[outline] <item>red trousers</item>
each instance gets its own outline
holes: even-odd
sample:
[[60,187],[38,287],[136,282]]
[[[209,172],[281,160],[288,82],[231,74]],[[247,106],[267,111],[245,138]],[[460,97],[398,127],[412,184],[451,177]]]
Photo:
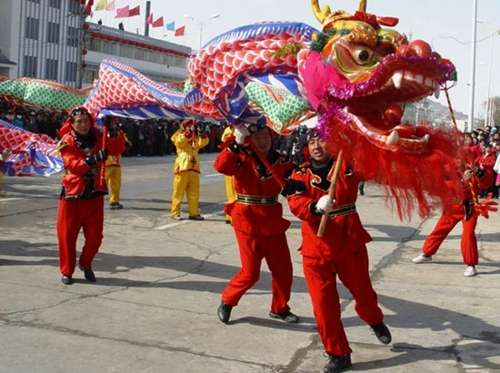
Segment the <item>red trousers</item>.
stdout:
[[341,319],[341,307],[336,285],[336,279],[337,275],[351,293],[355,300],[355,309],[360,318],[369,325],[373,326],[383,322],[383,314],[378,305],[376,293],[373,289],[369,275],[367,248],[363,245],[356,249],[347,247],[330,260],[311,257],[303,257],[303,269],[312,303],[318,330],[326,352],[331,355],[344,356],[351,352]]
[[286,237],[284,233],[273,236],[258,236],[245,234],[239,231],[235,231],[237,240],[239,245],[241,264],[241,270],[231,280],[225,289],[222,295],[222,300],[225,304],[236,306],[243,295],[249,289],[259,280],[262,259],[265,259],[272,275],[272,300],[271,311],[275,313],[280,313],[289,310],[288,302],[290,298],[293,276],[291,259]]
[[70,200],[60,199],[57,215],[57,231],[59,246],[60,272],[64,275],[71,276],[75,270],[76,260],[76,244],[79,232],[83,228],[85,242],[79,259],[79,263],[82,268],[91,268],[93,259],[97,253],[102,241],[103,235],[104,205],[104,198],[100,196],[92,199]]
[[470,266],[474,266],[478,264],[478,251],[475,230],[477,224],[478,216],[475,214],[467,220],[465,219],[463,209],[460,205],[452,209],[448,212],[443,213],[433,230],[426,240],[423,247],[423,253],[427,256],[432,256],[437,252],[441,244],[457,224],[462,221],[463,230],[461,240],[461,250],[464,264]]

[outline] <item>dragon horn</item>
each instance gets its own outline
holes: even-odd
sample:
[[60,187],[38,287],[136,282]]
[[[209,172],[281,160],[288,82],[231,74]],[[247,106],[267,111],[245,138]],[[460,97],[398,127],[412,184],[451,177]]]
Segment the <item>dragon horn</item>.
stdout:
[[315,16],[321,24],[331,15],[331,10],[329,6],[328,5],[321,8],[319,4],[319,0],[311,0],[311,2],[313,10]]
[[360,0],[360,2],[358,10],[360,12],[366,13],[367,7],[367,0]]

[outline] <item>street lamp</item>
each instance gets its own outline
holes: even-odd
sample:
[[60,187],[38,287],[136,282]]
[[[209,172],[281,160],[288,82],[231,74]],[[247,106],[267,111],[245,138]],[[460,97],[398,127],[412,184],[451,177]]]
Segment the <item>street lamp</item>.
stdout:
[[199,46],[199,50],[201,50],[203,42],[203,31],[205,24],[205,22],[210,21],[216,19],[220,17],[220,14],[215,14],[203,20],[201,20],[189,15],[184,15],[184,18],[192,20],[194,22],[198,23],[200,29]]

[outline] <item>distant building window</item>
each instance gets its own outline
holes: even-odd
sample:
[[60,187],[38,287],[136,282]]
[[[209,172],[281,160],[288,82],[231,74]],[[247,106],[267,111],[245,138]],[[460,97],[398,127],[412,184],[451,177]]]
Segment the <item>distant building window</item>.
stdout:
[[145,50],[141,48],[135,48],[135,59],[140,60],[145,60]]
[[26,20],[25,31],[25,35],[27,39],[39,40],[38,39],[39,35],[39,19],[34,18],[30,17],[27,17]]
[[128,58],[134,58],[134,48],[131,46],[122,44],[121,46],[120,44],[120,56]]
[[115,42],[109,41],[102,41],[102,52],[108,54],[112,55],[116,55],[117,54],[116,49],[117,49],[117,45]]
[[52,43],[58,44],[59,42],[60,25],[56,23],[52,22],[48,22],[47,37],[47,42]]
[[75,14],[79,14],[80,12],[80,1],[78,0],[69,0],[69,12]]
[[79,43],[79,29],[74,27],[69,26],[68,28],[67,39],[67,45],[70,46],[74,47],[78,47]]
[[90,48],[89,48],[91,51],[100,52],[102,51],[102,41],[99,39],[92,38],[90,41]]
[[45,71],[45,78],[49,80],[57,80],[58,70],[58,60],[52,59],[48,59],[46,60]]
[[76,82],[77,72],[77,63],[71,62],[66,62],[65,79],[66,82]]
[[94,81],[95,80],[96,80],[98,76],[98,72],[97,70],[85,69],[83,75],[83,84],[86,85],[92,85]]
[[61,0],[49,0],[49,6],[55,8],[60,9],[61,7]]
[[31,2],[39,4],[40,2],[40,0],[30,0]]
[[173,56],[168,54],[164,54],[163,57],[163,64],[170,66],[173,65]]
[[24,56],[23,72],[23,76],[36,78],[37,76],[37,64],[38,60],[37,57],[31,56]]

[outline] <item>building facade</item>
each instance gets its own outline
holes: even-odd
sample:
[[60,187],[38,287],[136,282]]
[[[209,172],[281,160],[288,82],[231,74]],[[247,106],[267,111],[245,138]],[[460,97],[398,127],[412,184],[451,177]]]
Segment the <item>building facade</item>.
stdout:
[[14,64],[2,70],[3,74],[11,78],[24,77],[52,80],[73,87],[77,87],[80,80],[81,51],[80,42],[83,23],[81,4],[79,0],[0,0],[0,49],[3,55]]
[[92,23],[84,24],[81,0],[0,0],[0,75],[5,75],[12,79],[20,77],[30,77],[55,81],[71,87],[79,88],[92,85],[97,76],[100,62],[106,58],[112,58],[135,68],[145,75],[157,81],[166,81],[183,80],[187,75],[187,61],[191,52],[191,48],[125,31]]
[[85,38],[85,48],[87,52],[84,57],[83,86],[91,85],[97,77],[99,66],[103,59],[110,58],[133,67],[145,75],[156,81],[168,82],[169,81],[184,80],[187,75],[187,63],[192,50],[188,47],[180,45],[109,27],[90,22]]

